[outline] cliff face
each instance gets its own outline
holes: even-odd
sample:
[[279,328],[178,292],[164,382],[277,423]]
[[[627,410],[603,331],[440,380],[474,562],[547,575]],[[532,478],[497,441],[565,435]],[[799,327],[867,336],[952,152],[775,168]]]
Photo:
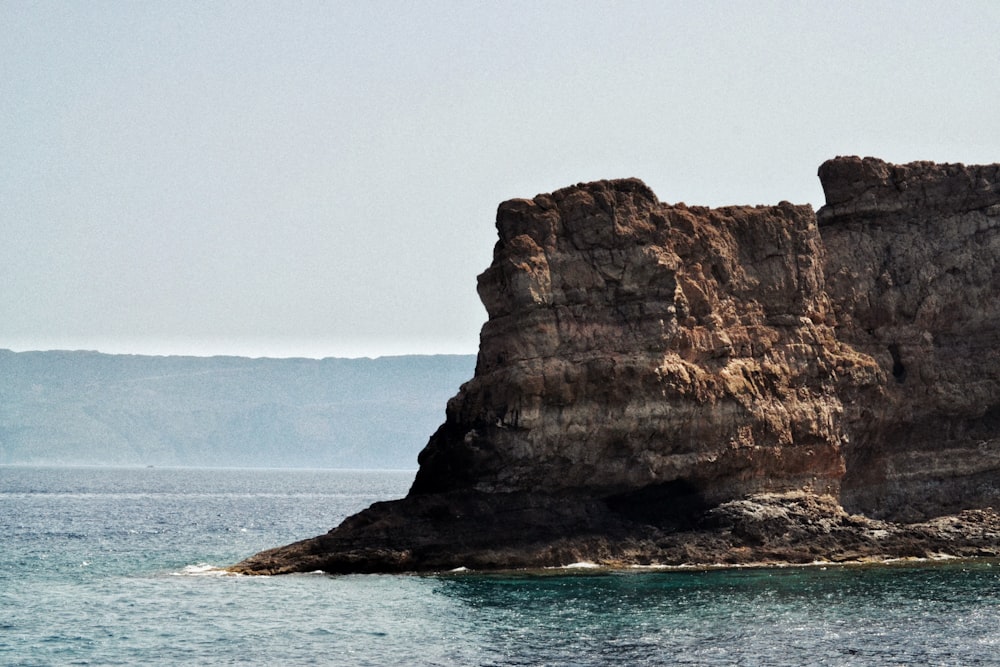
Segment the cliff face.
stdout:
[[641,492],[674,504],[676,493],[709,505],[756,492],[803,488],[836,495],[843,472],[844,404],[880,381],[878,364],[839,343],[823,273],[824,251],[812,209],[808,206],[736,207],[714,210],[661,204],[640,181],[627,180],[588,184],[502,205],[498,214],[499,237],[492,264],[480,278],[479,291],[491,317],[483,329],[475,378],[448,404],[447,421],[422,454],[414,494],[469,488],[491,492],[530,488],[584,491],[591,495]]
[[874,159],[837,158],[819,168],[828,203],[819,211],[789,204],[713,209],[663,204],[637,179],[591,183],[500,205],[493,263],[479,278],[479,292],[488,311],[474,378],[448,403],[446,420],[420,455],[420,468],[408,498],[363,512],[321,538],[259,555],[236,567],[238,571],[271,572],[316,568],[338,571],[549,565],[589,558],[609,562],[733,562],[924,554],[943,548],[962,555],[994,553],[1000,540],[1000,516],[990,511],[908,527],[879,521],[917,521],[1000,502],[1000,304],[1000,168],[916,163],[897,167]]
[[828,204],[817,213],[826,253],[827,290],[837,317],[837,339],[878,362],[881,380],[876,394],[868,402],[849,404],[850,444],[845,447],[846,468],[841,499],[846,508],[888,518],[910,520],[957,511],[966,507],[1000,506],[1000,166],[938,165],[924,162],[895,166],[876,159],[842,158],[825,163],[819,171]]

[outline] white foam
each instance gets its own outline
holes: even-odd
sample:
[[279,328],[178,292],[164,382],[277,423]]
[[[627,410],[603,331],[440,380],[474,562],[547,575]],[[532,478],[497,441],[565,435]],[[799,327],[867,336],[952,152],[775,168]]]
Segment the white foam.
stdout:
[[236,573],[231,572],[223,568],[220,568],[210,564],[204,563],[199,563],[192,565],[187,565],[181,571],[170,573],[175,576],[212,576],[216,577],[229,576],[241,576]]
[[590,562],[582,561],[563,566],[564,569],[595,569],[601,567],[597,564]]

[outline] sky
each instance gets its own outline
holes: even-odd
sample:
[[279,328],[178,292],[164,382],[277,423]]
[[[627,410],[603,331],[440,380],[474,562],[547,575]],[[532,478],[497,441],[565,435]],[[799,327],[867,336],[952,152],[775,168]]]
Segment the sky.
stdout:
[[704,205],[797,203],[824,204],[816,168],[836,155],[872,155],[891,161],[1000,163],[1000,50],[995,42],[1000,3],[987,2],[517,2],[156,1],[134,2],[0,0],[0,348],[19,350],[84,349],[113,353],[315,357],[476,352],[485,313],[476,293],[476,276],[488,266],[496,238],[494,219],[498,203],[602,178],[640,177],[666,202]]

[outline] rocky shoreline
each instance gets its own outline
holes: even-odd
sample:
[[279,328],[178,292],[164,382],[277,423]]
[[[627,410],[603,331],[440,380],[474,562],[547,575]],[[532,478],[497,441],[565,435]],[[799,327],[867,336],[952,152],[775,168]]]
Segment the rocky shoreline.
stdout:
[[419,457],[420,468],[407,498],[374,505],[321,536],[252,556],[230,569],[247,575],[298,572],[407,572],[555,567],[584,561],[609,567],[834,562],[936,557],[993,558],[1000,546],[1000,456],[1000,165],[889,164],[871,157],[828,160],[819,170],[828,205],[818,211],[782,202],[775,206],[709,208],[664,204],[639,180],[600,181],[499,205],[493,263],[479,278],[478,290],[490,316],[482,331],[475,375],[447,405],[446,418]]
[[832,497],[792,491],[785,494],[761,494],[721,504],[698,517],[686,528],[637,522],[591,502],[565,498],[487,497],[474,500],[443,496],[428,497],[419,509],[403,501],[380,503],[348,520],[329,534],[257,554],[228,569],[234,573],[267,575],[319,571],[331,573],[445,572],[462,568],[475,571],[515,570],[559,567],[583,562],[606,568],[748,566],[875,562],[897,559],[1000,558],[1000,514],[991,509],[971,510],[914,524],[902,524],[847,514]]

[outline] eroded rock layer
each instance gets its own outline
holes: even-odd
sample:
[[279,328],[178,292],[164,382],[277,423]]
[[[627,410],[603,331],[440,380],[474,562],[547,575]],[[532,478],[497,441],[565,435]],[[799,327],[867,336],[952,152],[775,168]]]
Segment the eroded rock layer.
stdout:
[[554,565],[586,559],[616,564],[792,561],[949,553],[973,555],[995,554],[1000,518],[991,509],[950,520],[932,517],[997,503],[1000,462],[1000,366],[997,355],[1000,283],[1000,168],[923,163],[895,166],[869,158],[837,158],[819,169],[828,204],[816,216],[810,207],[788,205],[712,209],[663,204],[640,180],[601,181],[500,205],[493,263],[479,278],[479,292],[490,316],[483,329],[475,377],[448,404],[446,420],[420,455],[420,469],[407,499],[375,505],[320,538],[257,555],[233,568],[240,572],[413,570]]
[[845,449],[846,473],[842,483],[842,502],[852,510],[898,520],[916,520],[969,507],[1000,506],[1000,165],[982,166],[940,165],[924,162],[898,166],[874,159],[842,158],[824,163],[819,173],[829,204],[817,212],[827,253],[826,270],[827,290],[837,317],[837,339],[879,363],[882,379],[877,397],[849,405],[850,443]]
[[804,488],[835,494],[843,474],[843,399],[878,383],[878,364],[838,343],[823,274],[824,251],[810,206],[738,207],[715,209],[662,205],[640,181],[627,180],[588,184],[501,205],[498,215],[499,240],[491,267],[480,277],[479,290],[490,316],[482,332],[476,376],[449,405],[446,423],[422,453],[414,493],[430,493],[465,488],[491,492],[532,488],[585,490],[592,495],[624,493],[667,484],[711,504],[756,492]]

